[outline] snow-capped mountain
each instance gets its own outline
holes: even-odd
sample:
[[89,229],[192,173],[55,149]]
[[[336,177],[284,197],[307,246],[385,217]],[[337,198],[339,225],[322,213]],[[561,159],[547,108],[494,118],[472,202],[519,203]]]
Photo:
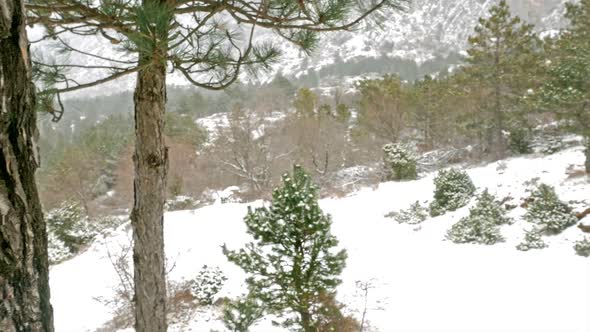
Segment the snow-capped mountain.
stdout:
[[[435,72],[460,61],[460,54],[466,47],[468,35],[471,35],[479,17],[487,16],[490,8],[499,0],[447,0],[443,1],[421,0],[414,0],[405,12],[392,11],[383,15],[384,19],[365,21],[352,31],[334,32],[323,35],[320,47],[309,57],[294,45],[286,43],[270,31],[259,31],[259,38],[269,39],[282,47],[283,53],[282,60],[274,66],[273,71],[257,76],[256,81],[267,81],[279,72],[289,77],[302,79],[310,85],[317,85],[320,80],[335,78],[341,82],[343,77],[354,77],[371,73],[396,73],[407,79],[413,79],[428,73]],[[535,24],[539,31],[555,30],[563,25],[564,4],[568,0],[508,0],[513,12],[528,22]],[[115,46],[102,41],[97,37],[87,36],[81,37],[75,36],[70,40],[71,44],[82,50],[103,56],[119,59],[129,57],[117,51]],[[128,90],[133,86],[134,76],[132,75],[113,84],[112,88],[107,89],[103,87],[90,90],[85,93],[100,94],[114,90]],[[75,79],[82,82],[100,77],[101,72],[81,70],[72,73]],[[38,54],[50,57],[56,52],[45,44],[34,47]],[[83,64],[96,64],[97,59],[76,54],[76,62]],[[170,84],[189,85],[182,77],[172,74],[169,80]],[[34,29],[30,32],[32,41],[40,35],[40,31]]]
[[[335,73],[325,68],[339,65],[343,67],[361,63],[367,63],[366,68],[359,68],[355,74],[360,74],[361,70],[382,69],[379,65],[370,66],[370,61],[383,63],[386,68],[386,63],[395,64],[393,59],[414,61],[418,66],[458,54],[466,48],[468,38],[473,32],[479,18],[487,16],[490,8],[498,2],[497,0],[448,0],[442,1],[414,0],[407,12],[392,12],[378,25],[371,21],[362,23],[355,31],[330,33],[325,35],[319,49],[308,59],[292,45],[285,46],[285,55],[282,63],[278,67],[284,74],[298,76],[306,73],[311,70]],[[555,30],[563,25],[564,0],[510,0],[509,3],[514,13],[530,23],[535,24],[539,31]]]

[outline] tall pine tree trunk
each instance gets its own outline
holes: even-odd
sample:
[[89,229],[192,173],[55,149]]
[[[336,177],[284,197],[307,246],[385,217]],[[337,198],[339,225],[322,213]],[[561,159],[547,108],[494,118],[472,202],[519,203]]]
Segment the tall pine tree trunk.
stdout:
[[134,236],[134,272],[135,294],[135,327],[138,332],[166,332],[166,299],[165,260],[163,230],[163,219],[168,161],[168,154],[163,135],[166,97],[166,79],[165,63],[159,61],[157,56],[141,55],[139,64],[151,63],[139,71],[134,95],[135,109],[135,147],[134,162],[135,168],[134,191],[134,205],[131,217]]
[[31,79],[31,62],[29,57],[28,42],[25,29],[24,2],[17,0],[0,0],[0,290],[2,298],[0,304],[0,331],[7,332],[53,332],[53,317],[49,297],[47,241],[46,229],[35,183],[35,172],[39,164],[38,153],[35,141],[37,137],[34,89]]
[[504,157],[505,147],[503,134],[504,124],[504,116],[502,106],[500,63],[500,38],[496,37],[496,46],[494,62],[494,104],[493,108],[492,143],[491,149],[495,160],[499,160]]

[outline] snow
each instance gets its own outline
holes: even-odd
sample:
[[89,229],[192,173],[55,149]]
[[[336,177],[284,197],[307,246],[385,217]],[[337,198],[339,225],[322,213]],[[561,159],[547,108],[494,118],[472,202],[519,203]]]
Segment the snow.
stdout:
[[[446,230],[466,214],[474,202],[457,211],[426,220],[419,229],[384,217],[388,212],[407,208],[417,200],[423,202],[432,198],[434,172],[416,181],[383,183],[375,190],[366,188],[346,197],[320,200],[321,208],[333,216],[333,231],[348,252],[347,266],[342,275],[343,283],[338,289],[338,298],[360,319],[364,304],[356,282],[369,282],[374,288],[369,289],[367,318],[373,328],[380,331],[427,332],[590,332],[590,259],[574,255],[573,242],[584,237],[576,226],[557,236],[543,238],[549,247],[545,249],[522,252],[515,248],[530,227],[522,218],[525,210],[520,207],[510,211],[516,223],[500,227],[506,242],[490,246],[465,244],[459,245],[443,239]],[[246,204],[220,202],[194,211],[176,211],[165,214],[165,236],[167,256],[176,264],[169,277],[175,281],[196,277],[203,265],[219,267],[228,278],[219,296],[237,297],[245,291],[243,271],[226,261],[219,246],[226,244],[231,249],[241,248],[249,239],[243,221],[248,205],[261,206],[262,201]],[[51,268],[50,276],[56,331],[65,332],[92,331],[109,319],[109,310],[92,298],[111,296],[117,278],[107,256],[107,248],[112,254],[128,241],[131,231],[123,225],[113,236],[94,243],[88,251],[66,262]],[[583,167],[582,147],[575,147],[553,155],[515,158],[467,170],[479,192],[486,188],[500,199],[510,195],[513,199],[509,203],[518,205],[532,187],[525,183],[536,177],[554,187],[563,201],[575,200],[577,211],[590,205],[590,183],[587,177],[569,178],[565,170],[570,166]],[[215,309],[199,311],[190,326],[171,326],[170,331],[224,331]],[[252,331],[284,331],[271,325],[269,318],[254,327]]]
[[[465,1],[461,0],[432,1],[424,0],[414,0],[410,8],[406,12],[388,11],[383,14],[387,19],[377,24],[366,20],[350,31],[323,33],[320,45],[309,57],[298,47],[277,36],[273,31],[266,29],[257,29],[255,39],[260,42],[271,42],[280,47],[282,56],[279,63],[268,72],[261,72],[256,75],[248,75],[244,72],[240,78],[245,81],[260,82],[270,82],[278,72],[289,77],[300,77],[313,70],[317,72],[339,62],[353,64],[369,59],[377,60],[382,58],[411,60],[420,65],[437,58],[464,51],[467,45],[467,38],[472,34],[479,17],[488,17],[491,6],[498,4],[496,0]],[[543,36],[556,34],[563,25],[564,3],[569,0],[509,0],[510,7],[526,21],[536,24]],[[135,61],[136,57],[131,55],[122,48],[113,46],[110,41],[100,36],[81,36],[63,34],[64,38],[73,46],[85,52],[120,61]],[[133,90],[136,76],[132,74],[103,85],[65,94],[65,98],[99,95],[106,95],[117,92]],[[53,40],[40,43],[33,43],[31,51],[49,63],[55,58],[58,62],[69,61],[65,56],[57,55]],[[87,83],[109,75],[108,71],[101,69],[75,70],[68,72],[76,82]],[[76,63],[83,65],[114,65],[121,64],[76,53]],[[167,76],[168,84],[174,86],[186,86],[191,84],[177,70]],[[36,26],[27,28],[31,42],[40,39],[43,35],[43,28]],[[223,13],[218,19],[226,21]],[[384,70],[379,74],[385,74],[389,70]]]

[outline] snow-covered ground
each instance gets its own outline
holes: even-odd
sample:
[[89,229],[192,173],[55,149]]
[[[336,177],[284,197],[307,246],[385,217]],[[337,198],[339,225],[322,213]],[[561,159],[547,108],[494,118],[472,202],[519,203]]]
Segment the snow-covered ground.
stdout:
[[[460,245],[443,240],[446,230],[468,212],[468,207],[426,221],[420,225],[401,225],[383,216],[388,212],[408,207],[412,202],[431,200],[434,174],[429,174],[417,181],[381,184],[375,191],[367,188],[343,198],[325,199],[320,202],[322,208],[333,216],[333,231],[350,255],[337,296],[358,318],[364,302],[354,282],[370,282],[368,319],[372,328],[379,331],[468,332],[590,332],[590,259],[574,255],[573,242],[582,238],[584,234],[574,226],[559,235],[545,239],[549,248],[522,252],[514,249],[524,235],[523,229],[531,227],[520,218],[525,210],[519,207],[509,212],[518,222],[501,227],[507,242],[491,246],[477,245]],[[225,243],[232,249],[239,248],[249,239],[242,221],[248,205],[259,205],[263,202],[244,204],[218,203],[197,210],[166,213],[165,219],[165,236],[167,255],[176,264],[169,277],[173,280],[194,278],[203,265],[219,266],[229,279],[219,296],[238,296],[244,291],[243,273],[222,255],[220,246]],[[88,251],[68,261],[51,268],[50,278],[56,328],[58,332],[93,331],[110,318],[109,309],[93,298],[111,296],[117,277],[108,258],[108,252],[115,253],[131,236],[124,225],[114,235],[95,242]],[[517,204],[527,195],[525,182],[537,177],[547,184],[554,185],[563,201],[575,200],[578,208],[590,206],[590,181],[587,176],[569,178],[566,169],[571,165],[581,168],[583,156],[580,146],[550,156],[515,158],[467,170],[480,191],[487,188],[501,198],[512,196],[512,203]],[[170,331],[225,331],[214,310],[197,314],[191,326],[172,326]],[[267,320],[254,327],[252,331],[281,331]]]

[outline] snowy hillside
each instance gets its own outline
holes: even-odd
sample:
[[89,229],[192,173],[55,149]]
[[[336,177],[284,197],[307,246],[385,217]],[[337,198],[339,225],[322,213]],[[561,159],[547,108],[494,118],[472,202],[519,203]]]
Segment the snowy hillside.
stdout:
[[[444,240],[446,230],[468,212],[468,207],[426,221],[419,226],[399,224],[383,216],[388,212],[405,208],[416,200],[425,201],[432,199],[434,174],[428,174],[417,181],[383,183],[375,190],[367,188],[343,198],[329,198],[319,202],[322,208],[333,216],[333,232],[349,255],[337,297],[358,319],[365,302],[354,282],[369,282],[374,288],[369,289],[367,318],[374,331],[427,332],[585,332],[590,331],[590,259],[575,255],[572,243],[584,237],[579,228],[571,227],[560,235],[546,238],[549,248],[522,252],[514,249],[530,226],[521,218],[525,210],[519,206],[509,212],[517,223],[500,228],[507,241],[492,246],[476,245],[460,245]],[[242,219],[249,204],[218,203],[197,210],[172,212],[165,215],[165,233],[166,249],[170,264],[174,266],[169,276],[173,281],[194,278],[203,265],[219,266],[229,279],[218,296],[236,297],[244,291],[244,274],[235,266],[230,264],[222,254],[220,246],[225,243],[232,249],[240,248],[248,239]],[[51,268],[50,276],[56,331],[63,332],[94,331],[111,318],[109,309],[94,299],[111,297],[118,278],[109,259],[130,241],[130,231],[126,224],[110,236],[97,241],[83,254]],[[590,183],[587,177],[571,177],[565,172],[571,164],[579,167],[583,162],[582,148],[575,147],[550,156],[514,158],[467,170],[480,192],[486,188],[499,197],[512,197],[511,203],[517,205],[527,196],[527,183],[536,177],[555,187],[561,199],[569,202],[578,209],[590,206]],[[215,308],[203,308],[195,312],[188,324],[171,326],[171,331],[225,331]],[[252,331],[279,331],[268,319],[253,327]]]
[[[442,69],[444,67],[458,62],[458,56],[466,47],[467,39],[472,33],[479,17],[486,17],[490,8],[498,2],[494,0],[448,0],[442,1],[414,0],[406,12],[397,12],[385,13],[384,20],[374,21],[366,21],[352,31],[327,33],[322,36],[321,46],[310,56],[305,55],[300,49],[284,41],[271,32],[263,29],[259,30],[259,38],[270,41],[281,46],[283,53],[281,61],[274,66],[271,72],[261,74],[255,81],[270,81],[278,71],[291,78],[300,78],[306,76],[312,80],[332,80],[343,77],[351,79],[357,76],[372,73],[381,74],[395,72],[408,79]],[[536,24],[537,30],[542,31],[559,29],[563,22],[562,16],[566,0],[509,0],[513,11],[527,21]],[[133,61],[134,57],[127,55],[122,49],[99,37],[91,36],[67,36],[63,38],[80,50],[120,61]],[[131,90],[134,85],[135,74],[108,84],[112,88],[97,87],[67,95],[78,95],[107,94],[111,91]],[[59,54],[49,43],[33,44],[33,53],[49,62],[56,56],[60,58],[59,62],[68,61],[67,57]],[[80,83],[98,79],[105,73],[100,70],[74,70],[69,73]],[[76,63],[86,65],[105,65],[109,63],[76,52]],[[168,85],[188,85],[187,81],[177,72],[168,76]],[[30,38],[33,42],[41,37],[40,27],[29,30]],[[255,78],[243,76],[244,81]],[[421,64],[428,68],[419,69]]]

